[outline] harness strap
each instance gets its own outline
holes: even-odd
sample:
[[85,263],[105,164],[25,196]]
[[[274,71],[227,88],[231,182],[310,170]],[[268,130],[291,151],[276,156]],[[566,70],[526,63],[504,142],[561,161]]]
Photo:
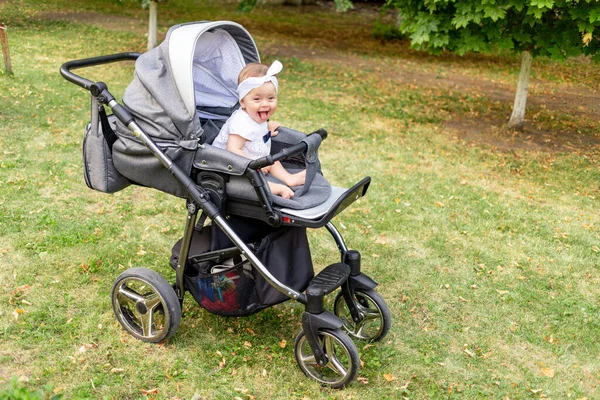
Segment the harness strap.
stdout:
[[306,173],[306,177],[304,185],[300,189],[295,192],[294,196],[299,197],[307,193],[310,187],[315,176],[320,169],[320,164],[318,160],[318,150],[322,140],[321,136],[317,134],[307,135],[307,137],[301,141],[307,143],[307,149],[305,159]]
[[114,144],[118,139],[118,137],[115,133],[110,125],[110,122],[108,121],[108,117],[104,108],[104,106],[99,106],[99,116],[103,135],[106,141],[111,152]]

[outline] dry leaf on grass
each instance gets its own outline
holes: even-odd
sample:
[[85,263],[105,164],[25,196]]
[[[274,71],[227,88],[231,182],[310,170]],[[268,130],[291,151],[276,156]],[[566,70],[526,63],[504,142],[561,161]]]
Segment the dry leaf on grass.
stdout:
[[152,389],[139,389],[140,392],[145,395],[156,394],[158,394],[158,388],[154,388]]
[[392,375],[390,374],[383,374],[384,379],[389,382],[394,381],[397,379]]
[[553,369],[551,368],[546,367],[542,367],[541,370],[542,375],[547,377],[552,378],[555,376],[555,373]]
[[280,348],[282,348],[282,349],[286,347],[287,343],[288,342],[284,339],[282,339],[279,344]]

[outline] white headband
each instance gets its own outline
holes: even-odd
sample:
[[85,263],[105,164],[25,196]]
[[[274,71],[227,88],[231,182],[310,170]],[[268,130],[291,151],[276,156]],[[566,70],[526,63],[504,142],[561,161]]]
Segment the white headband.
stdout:
[[265,76],[261,77],[251,77],[246,79],[239,84],[237,89],[239,100],[243,99],[250,91],[261,86],[265,83],[272,82],[275,87],[277,93],[278,89],[278,83],[277,79],[275,75],[279,73],[283,69],[283,65],[277,60],[272,63],[267,72]]

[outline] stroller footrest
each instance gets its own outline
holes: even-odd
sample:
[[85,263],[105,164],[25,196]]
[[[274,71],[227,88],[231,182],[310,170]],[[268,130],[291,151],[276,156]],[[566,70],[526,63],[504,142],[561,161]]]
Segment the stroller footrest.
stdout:
[[323,296],[332,292],[343,284],[349,277],[351,269],[347,264],[339,263],[333,264],[326,267],[315,276],[310,282],[306,291],[307,296]]

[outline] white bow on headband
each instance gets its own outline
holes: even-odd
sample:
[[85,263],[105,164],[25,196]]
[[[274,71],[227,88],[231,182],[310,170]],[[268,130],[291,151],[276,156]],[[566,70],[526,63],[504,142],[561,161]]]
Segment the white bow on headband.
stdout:
[[278,89],[278,81],[275,75],[279,73],[283,68],[282,63],[277,60],[272,63],[267,72],[265,76],[261,77],[251,77],[246,79],[239,84],[237,89],[239,100],[243,99],[250,91],[261,86],[267,82],[272,82],[275,87],[277,93]]

